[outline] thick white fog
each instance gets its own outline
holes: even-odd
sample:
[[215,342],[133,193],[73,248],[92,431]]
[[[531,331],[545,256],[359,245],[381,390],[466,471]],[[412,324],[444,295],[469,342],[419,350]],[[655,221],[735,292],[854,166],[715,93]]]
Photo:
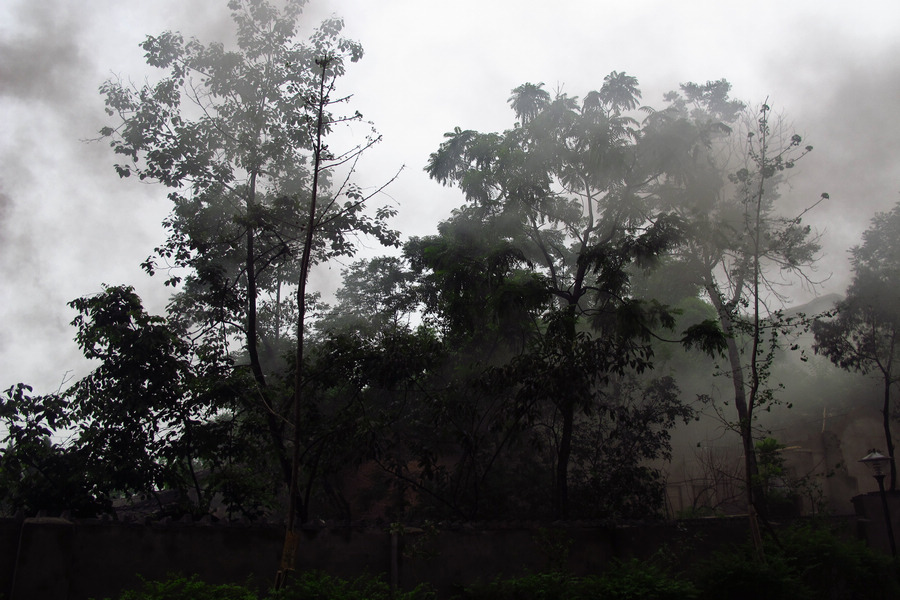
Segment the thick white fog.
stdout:
[[[817,276],[825,283],[817,290],[793,290],[795,302],[807,301],[813,294],[842,293],[848,282],[847,248],[856,243],[876,211],[887,210],[900,199],[900,44],[897,35],[898,9],[890,0],[843,3],[761,1],[741,4],[688,0],[678,3],[650,0],[616,3],[577,0],[555,3],[516,0],[433,2],[417,0],[313,0],[306,13],[309,26],[334,13],[345,18],[347,35],[362,42],[367,54],[341,83],[343,91],[354,94],[354,105],[384,134],[384,142],[366,158],[358,177],[361,186],[379,185],[404,164],[407,168],[387,192],[400,211],[394,225],[406,236],[427,234],[463,200],[458,192],[429,181],[421,169],[446,132],[455,127],[500,131],[514,122],[506,102],[511,89],[529,80],[577,96],[599,86],[612,69],[638,77],[646,105],[662,105],[662,94],[686,81],[730,80],[735,97],[753,104],[767,99],[776,111],[785,113],[815,151],[799,165],[786,193],[799,208],[828,192],[831,198],[809,215],[808,221],[822,233],[823,252]],[[104,123],[103,102],[96,88],[113,74],[141,83],[156,74],[144,67],[139,41],[169,28],[206,41],[226,37],[231,22],[225,0],[161,0],[136,4],[100,0],[8,0],[0,5],[0,353],[0,386],[29,381],[41,392],[52,391],[66,376],[81,377],[88,371],[74,343],[67,300],[99,291],[101,284],[133,283],[151,311],[162,311],[169,289],[141,272],[139,265],[165,237],[160,222],[169,210],[164,188],[116,177],[112,152],[102,143],[89,143]],[[313,283],[326,291],[337,284],[341,265],[318,270]]]

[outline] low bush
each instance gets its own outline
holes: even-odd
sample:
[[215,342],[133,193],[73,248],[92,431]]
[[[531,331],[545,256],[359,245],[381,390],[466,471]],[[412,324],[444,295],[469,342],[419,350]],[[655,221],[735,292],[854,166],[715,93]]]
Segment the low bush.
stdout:
[[855,539],[844,539],[831,529],[806,525],[789,529],[780,535],[780,554],[792,561],[803,584],[812,592],[811,596],[819,600],[870,599],[900,599],[900,563],[886,555],[868,548],[862,541]]
[[171,575],[164,580],[156,581],[144,580],[142,586],[138,589],[124,591],[118,596],[118,600],[259,600],[257,594],[244,586],[232,584],[226,584],[214,585],[201,581],[197,576],[185,577],[178,575]]
[[123,591],[116,600],[433,600],[435,594],[426,586],[420,586],[411,591],[392,594],[389,585],[379,578],[364,576],[351,580],[347,580],[318,572],[304,572],[296,575],[284,589],[260,595],[249,586],[232,584],[211,584],[201,581],[197,576],[187,577],[172,575],[161,581],[144,581],[141,588]]
[[610,600],[690,600],[697,597],[697,591],[690,581],[675,578],[653,564],[634,560],[615,564],[603,576],[577,577],[559,572],[526,575],[518,578],[501,579],[467,588],[460,597],[465,600],[591,600],[595,599]]
[[598,598],[606,600],[690,600],[698,597],[698,592],[693,583],[685,579],[672,576],[669,572],[651,563],[632,560],[618,563],[601,576],[586,578],[583,584],[585,598]]
[[467,600],[566,600],[579,598],[575,593],[578,579],[561,572],[556,571],[551,573],[530,574],[515,578],[498,579],[488,583],[481,583],[466,587],[459,598]]
[[433,600],[434,594],[428,586],[420,586],[410,591],[398,591],[392,595],[389,585],[380,578],[364,576],[349,580],[331,576],[321,572],[298,573],[283,590],[273,593],[260,600]]
[[701,591],[700,598],[704,600],[720,600],[726,598],[730,600],[806,600],[809,596],[808,591],[799,577],[796,567],[790,559],[777,555],[773,556],[769,555],[764,563],[760,563],[755,556],[755,551],[748,545],[725,551],[718,552],[708,559],[700,562],[693,570],[693,580]]
[[[635,560],[613,563],[601,576],[577,577],[560,570],[492,581],[466,587],[456,600],[719,600],[725,598],[732,600],[892,600],[900,597],[900,562],[866,547],[862,542],[842,537],[829,528],[806,525],[779,531],[778,538],[766,539],[764,562],[760,562],[749,544],[719,552],[698,563],[682,576],[675,576],[656,561],[644,562]],[[195,577],[172,576],[162,581],[145,581],[140,589],[123,592],[116,600],[434,600],[435,592],[427,586],[392,594],[389,585],[379,578],[366,576],[348,580],[317,572],[304,572],[295,575],[286,589],[259,595],[250,585],[208,584]]]
[[870,549],[861,541],[843,538],[830,528],[805,525],[780,531],[777,538],[767,538],[765,545],[765,562],[759,562],[749,544],[715,554],[709,559],[700,562],[692,571],[693,581],[702,592],[701,599],[728,598],[738,600],[763,598],[767,600],[837,600],[878,599],[891,600],[900,597],[900,572],[897,560]]

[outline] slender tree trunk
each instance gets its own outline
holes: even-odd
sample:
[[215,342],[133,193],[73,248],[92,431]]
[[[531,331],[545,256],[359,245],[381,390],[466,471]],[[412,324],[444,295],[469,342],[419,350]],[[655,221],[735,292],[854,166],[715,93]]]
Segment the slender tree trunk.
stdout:
[[883,402],[882,414],[883,418],[883,425],[888,455],[891,459],[890,464],[890,483],[889,490],[893,492],[896,488],[897,469],[895,459],[895,450],[890,425],[890,401],[891,379],[889,375],[885,374],[884,379]]
[[725,336],[734,394],[735,407],[738,415],[739,432],[741,436],[745,475],[744,479],[751,534],[758,557],[763,558],[762,540],[758,521],[759,517],[766,518],[764,491],[760,481],[752,428],[752,405],[748,404],[742,364],[731,317],[716,289],[708,286],[707,291],[717,312]]
[[[574,375],[572,380],[566,382],[566,389],[565,397],[559,400],[557,406],[562,415],[563,423],[557,454],[556,480],[554,487],[553,507],[554,515],[557,519],[567,519],[569,515],[568,488],[568,468],[571,457],[572,440],[574,429],[574,415],[579,395],[582,391],[579,387],[586,384]],[[577,301],[571,301],[564,309],[565,313],[564,322],[564,337],[560,351],[566,354],[564,361],[565,365],[572,365],[574,361],[576,331]],[[580,288],[580,279],[576,276],[575,299]],[[567,369],[570,373],[574,373],[577,369]]]
[[560,408],[563,416],[563,427],[558,450],[553,512],[557,519],[567,519],[569,515],[568,492],[568,469],[571,453],[571,443],[574,425],[574,401],[570,398],[563,401]]
[[[741,416],[742,435],[744,442],[745,459],[747,463],[747,481],[750,491],[751,504],[757,515],[765,522],[767,521],[766,494],[762,482],[759,477],[752,431],[753,410],[757,403],[761,380],[758,360],[761,334],[760,311],[760,279],[761,275],[760,258],[763,252],[761,243],[762,221],[762,203],[765,191],[768,139],[768,125],[766,120],[762,129],[761,136],[759,161],[761,166],[760,179],[755,198],[755,215],[752,223],[754,240],[752,290],[753,308],[753,323],[750,364],[750,385],[749,396],[744,403],[745,417]],[[762,556],[761,540],[756,546],[758,553]]]
[[247,340],[246,344],[252,374],[257,385],[257,392],[261,395],[268,430],[285,484],[290,481],[291,471],[283,439],[283,431],[267,393],[267,383],[259,355],[258,312],[257,304],[258,290],[255,266],[255,226],[253,222],[256,205],[256,196],[258,173],[255,169],[251,174],[247,199],[247,213],[248,227],[247,231],[245,268],[247,276]]
[[301,430],[301,409],[303,376],[305,315],[306,311],[305,295],[311,262],[311,253],[314,236],[319,176],[321,167],[324,108],[326,103],[325,92],[325,85],[328,61],[327,57],[316,62],[322,67],[318,100],[312,186],[310,203],[306,228],[306,237],[301,260],[297,294],[298,314],[296,354],[296,361],[294,377],[293,418],[293,451],[291,471],[288,514],[286,534],[279,571],[276,576],[275,589],[282,589],[289,573],[293,571],[296,558],[296,551],[299,544],[298,517],[300,500],[299,493]]
[[247,277],[247,349],[253,375],[260,389],[266,389],[266,381],[259,357],[258,348],[258,322],[257,299],[258,293],[255,266],[255,227],[253,222],[256,205],[257,170],[251,173],[247,201],[247,216],[248,222],[246,248],[246,262],[245,266]]

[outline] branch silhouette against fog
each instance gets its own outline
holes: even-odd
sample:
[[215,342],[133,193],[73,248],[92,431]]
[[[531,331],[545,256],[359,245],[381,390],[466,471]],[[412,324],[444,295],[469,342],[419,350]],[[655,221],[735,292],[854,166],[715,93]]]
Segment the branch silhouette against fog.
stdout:
[[[472,212],[487,220],[498,218],[519,228],[504,235],[520,251],[535,273],[545,277],[547,294],[554,299],[543,315],[548,327],[543,350],[549,352],[554,328],[563,328],[555,351],[575,365],[576,352],[599,352],[599,344],[616,339],[622,364],[611,364],[583,373],[584,381],[570,380],[570,390],[548,393],[547,401],[558,409],[562,418],[554,492],[554,512],[559,518],[567,515],[567,476],[575,411],[580,411],[592,388],[628,364],[641,371],[649,366],[648,352],[642,349],[662,312],[630,300],[625,265],[652,263],[678,235],[675,221],[665,216],[664,185],[679,186],[673,166],[691,144],[670,151],[664,144],[682,125],[700,140],[707,124],[690,118],[678,121],[661,112],[641,124],[625,113],[636,108],[640,97],[636,78],[615,71],[605,78],[600,90],[589,92],[582,101],[559,92],[553,98],[534,83],[516,87],[509,101],[518,119],[515,127],[500,134],[454,129],[431,157],[425,171],[443,185],[459,185]],[[580,318],[591,324],[590,329],[578,324]]]
[[[365,205],[388,184],[367,195],[349,182],[361,154],[380,141],[378,134],[335,155],[322,140],[338,125],[361,121],[362,114],[334,115],[331,107],[348,103],[349,95],[332,97],[347,62],[356,62],[363,54],[360,45],[342,37],[343,22],[338,19],[324,20],[305,43],[296,39],[297,22],[304,0],[290,0],[277,9],[264,0],[230,1],[238,42],[234,50],[216,42],[206,45],[171,32],[149,37],[141,44],[148,64],[168,72],[159,82],[138,88],[114,78],[101,85],[108,115],[119,121],[101,131],[116,153],[129,160],[115,166],[118,175],[162,182],[169,188],[174,210],[164,223],[170,236],[142,266],[152,276],[159,260],[169,272],[167,283],[180,288],[169,305],[197,349],[233,366],[233,376],[239,376],[244,361],[232,353],[232,345],[242,346],[255,385],[245,393],[248,411],[256,407],[267,426],[284,481],[291,486],[289,518],[291,536],[298,516],[305,518],[310,482],[317,476],[320,457],[301,452],[300,416],[306,284],[310,267],[333,257],[352,255],[358,234],[374,235],[384,245],[396,245],[398,234],[386,227],[394,209],[380,209],[373,215],[366,214]],[[268,378],[286,366],[277,359],[287,339],[281,333],[281,315],[289,313],[284,290],[295,291],[297,312],[295,377],[291,395],[270,385]],[[300,496],[298,469],[305,456],[313,461],[306,491]],[[286,412],[292,406],[293,441],[284,440]],[[350,168],[343,182],[332,192],[331,172]],[[269,323],[261,323],[260,307],[274,314],[274,338]],[[283,556],[282,574],[293,568],[292,556]]]
[[900,361],[900,310],[896,291],[900,273],[900,202],[890,211],[876,214],[871,221],[871,226],[863,235],[863,243],[850,249],[854,277],[844,299],[836,304],[832,314],[813,323],[812,327],[815,338],[814,351],[828,357],[832,363],[848,371],[854,371],[866,375],[873,373],[880,377],[882,387],[881,409],[883,430],[887,453],[891,460],[889,489],[893,491],[897,486],[897,471],[895,461],[895,447],[891,425],[892,391],[900,380],[900,370],[896,369]]
[[[769,276],[770,271],[785,273],[806,282],[812,282],[807,274],[817,259],[819,237],[797,218],[780,217],[777,187],[783,173],[812,150],[812,146],[802,147],[800,135],[787,133],[780,119],[773,122],[770,106],[762,104],[753,118],[748,114],[742,124],[744,139],[741,153],[726,153],[724,158],[740,156],[740,162],[729,178],[730,186],[721,181],[709,191],[707,205],[695,206],[685,205],[680,211],[692,232],[683,245],[683,260],[694,268],[698,282],[715,308],[722,330],[726,336],[726,354],[734,390],[734,401],[745,461],[745,480],[754,544],[761,559],[762,545],[756,518],[766,521],[765,495],[757,476],[754,424],[755,410],[768,408],[776,399],[772,390],[766,387],[775,350],[780,346],[779,336],[798,325],[803,326],[803,319],[786,319],[769,302],[784,304],[785,298],[777,289],[779,283]],[[682,86],[682,94],[697,97],[703,86]],[[730,131],[723,131],[719,145],[728,144]],[[708,154],[711,166],[716,158],[713,143]],[[682,99],[674,92],[671,97],[676,107]],[[749,352],[749,361],[743,357],[744,351]]]

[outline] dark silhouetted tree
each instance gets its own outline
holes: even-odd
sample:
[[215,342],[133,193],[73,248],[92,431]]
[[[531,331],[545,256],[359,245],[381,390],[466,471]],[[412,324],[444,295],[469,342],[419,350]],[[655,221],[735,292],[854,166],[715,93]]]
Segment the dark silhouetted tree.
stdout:
[[554,487],[554,513],[561,518],[568,514],[568,483],[575,415],[589,405],[595,389],[612,375],[648,368],[651,326],[672,323],[669,315],[656,304],[639,302],[629,296],[628,266],[648,267],[672,245],[680,230],[679,222],[663,209],[659,192],[665,186],[681,186],[672,169],[687,159],[691,144],[665,145],[674,136],[702,139],[711,124],[704,122],[655,120],[643,127],[625,111],[635,107],[640,96],[635,77],[613,72],[598,91],[588,93],[583,102],[560,93],[549,102],[538,86],[527,84],[515,89],[510,100],[521,122],[503,133],[482,133],[456,128],[430,157],[426,170],[439,183],[457,185],[466,196],[466,218],[498,223],[496,244],[506,243],[540,278],[549,302],[542,317],[545,323],[528,356],[519,359],[522,391],[558,409],[561,418]]
[[[112,499],[156,498],[158,512],[173,516],[209,514],[213,496],[220,493],[229,513],[254,517],[274,499],[276,480],[271,450],[241,407],[240,392],[248,383],[228,362],[209,357],[180,330],[178,321],[148,314],[132,287],[114,286],[98,294],[73,300],[69,305],[76,310],[76,341],[86,357],[98,364],[92,372],[61,392],[34,398],[22,384],[8,391],[2,411],[9,433],[4,451],[5,476],[18,482],[7,481],[10,506],[31,510],[70,510],[85,516],[117,512]],[[163,490],[178,492],[176,501],[163,503],[158,493]],[[257,477],[251,477],[243,467],[252,463]]]
[[[127,161],[116,166],[117,173],[161,182],[170,188],[174,211],[165,223],[171,236],[144,265],[152,275],[161,265],[174,269],[168,283],[186,283],[173,304],[212,351],[227,353],[235,341],[244,349],[255,383],[259,413],[266,417],[285,481],[290,482],[289,537],[306,512],[297,485],[300,450],[300,427],[306,287],[311,266],[333,257],[353,255],[358,234],[369,234],[388,245],[397,243],[397,234],[386,226],[395,209],[364,210],[366,201],[379,191],[366,193],[349,181],[360,155],[381,138],[373,132],[357,145],[341,152],[329,147],[325,139],[339,124],[363,120],[357,111],[346,117],[332,112],[349,99],[335,94],[335,82],[344,74],[346,64],[361,59],[362,46],[342,36],[343,22],[337,18],[324,21],[305,43],[297,39],[297,22],[306,0],[288,0],[279,9],[265,0],[229,1],[236,30],[237,49],[231,50],[216,42],[206,45],[168,31],[143,43],[148,65],[169,71],[167,77],[138,89],[113,80],[101,86],[108,112],[117,122],[100,132]],[[274,343],[268,364],[261,355],[259,298],[265,294],[272,309],[276,341],[295,335],[295,375],[285,391],[271,390],[267,377],[281,366],[275,363],[280,350]],[[294,295],[296,323],[284,323],[282,302]],[[285,442],[285,424],[293,426],[292,444]],[[284,566],[294,558],[286,554]]]
[[544,83],[535,84],[529,83],[525,83],[513,89],[512,94],[508,100],[517,117],[520,119],[520,124],[525,125],[549,105],[551,101],[551,97],[549,93],[542,89]]
[[844,300],[835,304],[836,316],[831,319],[818,319],[812,326],[815,337],[815,351],[826,356],[835,364],[846,370],[879,376],[883,385],[882,410],[884,435],[888,454],[892,458],[890,488],[896,490],[895,447],[891,430],[891,411],[892,389],[900,380],[900,370],[896,361],[900,361],[900,203],[890,211],[876,214],[869,229],[863,234],[863,243],[850,249],[854,277]]
[[[816,237],[798,216],[785,216],[778,202],[777,188],[780,176],[813,148],[801,145],[801,136],[786,132],[780,123],[773,125],[769,106],[763,105],[756,116],[748,118],[739,150],[730,154],[731,128],[723,126],[709,130],[711,135],[695,146],[696,152],[679,167],[686,189],[670,195],[688,230],[677,252],[692,280],[700,285],[715,308],[722,331],[726,334],[727,372],[732,381],[737,421],[734,425],[742,440],[748,504],[757,551],[763,551],[756,516],[766,517],[765,495],[759,480],[755,449],[754,416],[777,400],[768,380],[771,367],[784,335],[797,324],[781,315],[784,296],[778,291],[779,277],[794,276],[808,282],[808,269],[813,265],[819,248]],[[682,86],[682,93],[669,93],[670,109],[654,114],[655,119],[680,121],[688,118],[733,124],[742,105],[726,99],[730,85],[722,81]]]
[[[296,39],[296,24],[305,1],[290,0],[280,12],[264,0],[230,3],[237,34],[237,49],[230,50],[220,43],[205,45],[170,31],[144,41],[148,65],[169,71],[167,77],[137,89],[112,79],[100,88],[115,124],[100,131],[125,161],[115,167],[120,176],[159,181],[169,187],[174,210],[165,223],[171,236],[144,265],[151,274],[164,267],[170,271],[169,284],[185,283],[173,302],[174,311],[195,327],[211,350],[228,354],[235,339],[244,350],[270,423],[273,439],[283,438],[283,425],[275,416],[287,409],[268,393],[266,372],[280,367],[276,360],[284,349],[275,344],[266,359],[260,355],[259,297],[264,294],[277,327],[270,327],[275,341],[288,339],[296,324],[282,319],[284,304],[299,282],[305,250],[311,263],[353,253],[353,241],[358,233],[372,233],[391,244],[395,239],[383,222],[390,210],[371,217],[364,212],[364,198],[352,184],[331,187],[332,179],[314,158],[324,159],[330,166],[343,161],[350,170],[358,153],[333,154],[322,145],[322,137],[347,118],[333,116],[329,111],[337,98],[322,99],[322,80],[331,92],[334,79],[343,74],[345,61],[356,61],[363,55],[360,45],[341,37],[341,20],[325,21],[305,44]],[[315,178],[319,202],[310,235],[310,190]],[[279,453],[285,478],[290,479],[289,458],[283,448]],[[379,138],[370,135],[356,150],[372,145]]]

